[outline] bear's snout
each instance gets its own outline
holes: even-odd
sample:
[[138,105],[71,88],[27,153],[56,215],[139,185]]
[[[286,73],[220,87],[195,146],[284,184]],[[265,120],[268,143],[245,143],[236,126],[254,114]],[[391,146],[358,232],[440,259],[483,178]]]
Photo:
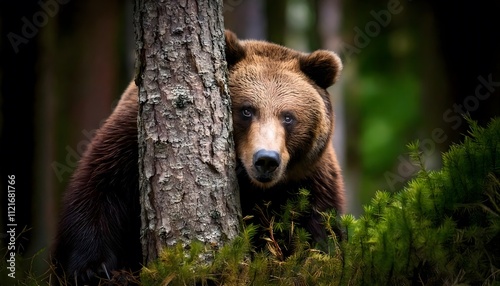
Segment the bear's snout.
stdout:
[[279,166],[281,162],[280,154],[278,152],[261,149],[254,154],[253,159],[253,164],[255,168],[258,173],[258,180],[262,182],[268,182],[272,180],[272,174]]

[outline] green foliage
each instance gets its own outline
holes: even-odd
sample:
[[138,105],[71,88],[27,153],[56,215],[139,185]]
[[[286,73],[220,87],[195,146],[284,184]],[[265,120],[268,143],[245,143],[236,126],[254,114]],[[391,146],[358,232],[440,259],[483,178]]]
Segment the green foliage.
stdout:
[[[443,168],[438,171],[426,171],[417,142],[409,145],[411,158],[421,167],[416,177],[397,193],[377,192],[371,202],[364,207],[364,214],[358,219],[351,215],[337,216],[333,213],[323,213],[329,235],[328,245],[320,250],[309,244],[309,236],[297,222],[309,206],[308,200],[309,192],[301,190],[299,198],[284,205],[282,214],[272,214],[268,221],[265,249],[257,249],[251,245],[261,238],[255,237],[257,226],[247,225],[241,235],[218,251],[210,250],[197,243],[191,245],[189,251],[180,246],[165,250],[160,260],[144,269],[141,276],[144,285],[205,285],[209,282],[216,285],[408,285],[412,284],[433,285],[491,285],[500,283],[500,120],[493,120],[486,129],[478,126],[475,122],[471,122],[470,134],[461,145],[453,145],[447,153],[443,154]],[[341,228],[344,237],[340,241],[333,230]],[[210,264],[201,258],[207,254],[214,258]]]
[[393,195],[386,192],[378,192],[370,205],[366,206],[364,215],[357,220],[353,220],[350,216],[341,220],[343,225],[348,225],[351,230],[347,240],[342,242],[348,280],[342,280],[342,284],[378,285],[437,284],[493,284],[500,276],[500,234],[498,226],[500,222],[500,185],[499,181],[500,169],[500,120],[493,120],[486,130],[471,122],[470,136],[461,145],[453,145],[448,152],[443,155],[443,168],[439,171],[426,171],[418,146],[418,142],[409,145],[411,157],[420,168],[416,178],[409,182],[403,190]]

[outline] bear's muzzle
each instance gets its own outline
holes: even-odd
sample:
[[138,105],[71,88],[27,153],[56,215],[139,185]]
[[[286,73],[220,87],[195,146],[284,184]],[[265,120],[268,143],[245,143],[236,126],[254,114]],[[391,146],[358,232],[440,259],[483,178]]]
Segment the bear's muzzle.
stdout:
[[253,163],[254,167],[257,172],[257,180],[263,183],[270,182],[273,178],[274,173],[279,166],[281,162],[280,154],[278,152],[269,150],[261,149],[254,154],[253,159]]

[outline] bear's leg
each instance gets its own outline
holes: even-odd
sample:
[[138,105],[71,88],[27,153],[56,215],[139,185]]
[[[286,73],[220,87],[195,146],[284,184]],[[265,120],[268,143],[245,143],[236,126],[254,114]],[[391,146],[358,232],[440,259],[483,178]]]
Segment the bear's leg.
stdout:
[[62,205],[62,210],[53,252],[53,260],[59,275],[65,277],[68,283],[89,284],[94,285],[98,283],[96,277],[110,278],[124,271],[138,271],[142,260],[140,240],[140,209],[138,187],[137,99],[137,89],[131,84],[112,114],[97,132],[80,161],[66,190]]

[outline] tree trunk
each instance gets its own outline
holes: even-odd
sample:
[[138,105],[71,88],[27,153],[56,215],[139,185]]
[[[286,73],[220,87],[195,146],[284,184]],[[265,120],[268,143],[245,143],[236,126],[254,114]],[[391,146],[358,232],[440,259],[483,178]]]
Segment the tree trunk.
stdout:
[[146,263],[156,258],[163,247],[181,243],[185,245],[196,240],[217,248],[237,234],[239,229],[240,206],[235,171],[235,162],[230,105],[226,76],[222,11],[222,1],[207,0],[169,1],[162,3],[151,0],[136,0],[134,15],[139,73],[136,82],[139,87],[139,157],[143,255]]

